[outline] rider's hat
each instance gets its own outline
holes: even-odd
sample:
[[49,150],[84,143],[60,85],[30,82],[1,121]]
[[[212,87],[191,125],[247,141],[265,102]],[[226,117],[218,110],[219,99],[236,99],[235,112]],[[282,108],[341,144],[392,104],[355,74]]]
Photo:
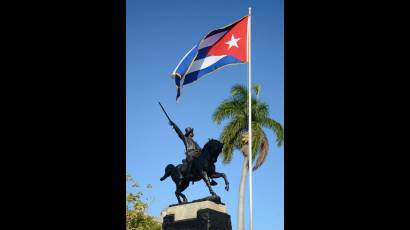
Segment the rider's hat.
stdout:
[[185,130],[185,135],[189,135],[192,131],[193,133],[193,128],[189,127],[188,126]]

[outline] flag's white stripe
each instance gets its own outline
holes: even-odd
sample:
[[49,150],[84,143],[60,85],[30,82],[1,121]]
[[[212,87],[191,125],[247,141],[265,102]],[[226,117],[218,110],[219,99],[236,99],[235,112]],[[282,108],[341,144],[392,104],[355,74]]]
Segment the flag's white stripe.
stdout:
[[200,45],[199,46],[198,50],[212,45],[218,40],[225,34],[226,34],[227,31],[222,31],[224,32],[221,32],[217,34],[215,34],[209,37],[202,41]]
[[215,63],[227,55],[223,55],[219,56],[211,56],[198,60],[195,61],[191,67],[187,74],[203,69],[204,69]]
[[174,75],[179,67],[180,65],[187,56],[196,46],[196,45],[192,48],[190,48],[192,49],[188,51],[185,55],[180,61],[177,66],[174,70],[172,74]]

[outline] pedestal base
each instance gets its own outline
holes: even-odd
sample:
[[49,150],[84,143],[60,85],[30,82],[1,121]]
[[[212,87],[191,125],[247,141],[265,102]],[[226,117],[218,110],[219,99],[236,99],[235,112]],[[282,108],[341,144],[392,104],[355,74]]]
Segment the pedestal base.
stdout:
[[231,222],[229,213],[228,215],[224,204],[218,204],[211,201],[197,201],[191,203],[183,204],[169,207],[165,212],[166,212],[164,217],[162,226],[163,230],[232,230]]

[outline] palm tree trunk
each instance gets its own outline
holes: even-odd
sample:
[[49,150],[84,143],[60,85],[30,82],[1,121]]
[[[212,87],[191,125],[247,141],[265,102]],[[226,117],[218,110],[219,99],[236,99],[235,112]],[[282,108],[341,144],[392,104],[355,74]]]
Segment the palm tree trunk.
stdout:
[[240,230],[244,230],[244,202],[245,194],[246,182],[247,168],[248,158],[246,157],[244,157],[242,172],[240,181],[239,196],[238,210],[237,229]]

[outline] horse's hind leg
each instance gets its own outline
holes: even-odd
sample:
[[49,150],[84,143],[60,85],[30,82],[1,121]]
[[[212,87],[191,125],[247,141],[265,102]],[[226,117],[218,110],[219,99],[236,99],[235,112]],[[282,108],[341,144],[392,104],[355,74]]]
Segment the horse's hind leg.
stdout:
[[213,173],[211,176],[210,174],[210,178],[218,178],[223,177],[225,183],[225,187],[226,191],[229,191],[229,183],[227,179],[226,174],[217,172]]

